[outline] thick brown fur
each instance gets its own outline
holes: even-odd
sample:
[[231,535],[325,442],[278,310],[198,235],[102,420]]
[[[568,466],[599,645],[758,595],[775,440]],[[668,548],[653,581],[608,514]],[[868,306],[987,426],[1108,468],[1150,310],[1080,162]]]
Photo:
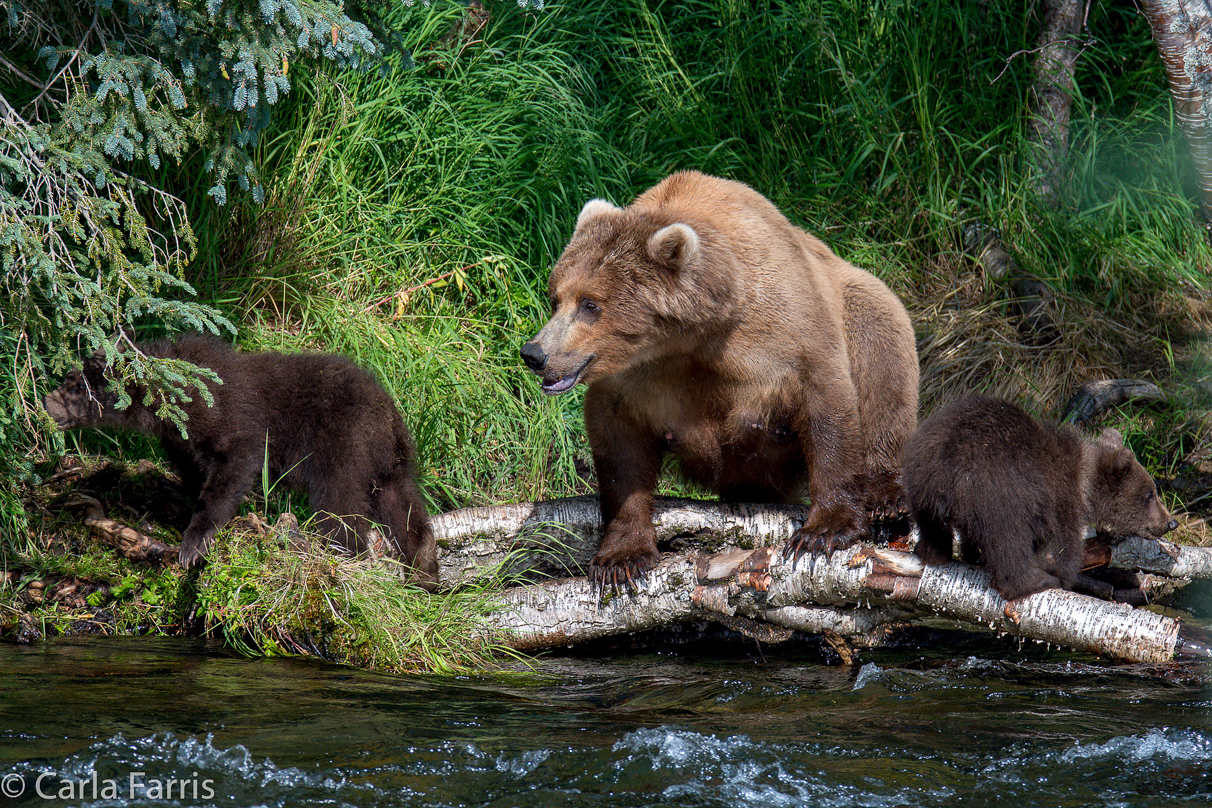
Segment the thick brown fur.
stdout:
[[436,549],[423,500],[415,481],[415,451],[410,436],[390,395],[370,374],[344,357],[320,354],[240,353],[223,341],[205,336],[186,336],[175,340],[139,344],[139,350],[150,356],[183,360],[215,371],[224,383],[207,385],[215,400],[210,408],[196,389],[183,406],[188,437],[144,402],[144,389],[128,387],[132,403],[122,411],[115,408],[117,393],[109,388],[104,354],[88,358],[81,369],[70,371],[59,388],[46,395],[45,406],[60,428],[107,427],[132,430],[160,438],[169,458],[179,470],[187,492],[198,504],[182,539],[179,558],[186,567],[205,556],[216,532],[235,515],[243,497],[261,476],[268,444],[268,475],[308,494],[312,508],[321,516],[321,529],[351,553],[363,552],[375,537],[370,522],[378,525],[399,558],[413,566],[415,582],[429,586],[437,581]]
[[762,195],[742,184],[689,171],[671,175],[623,209],[602,200],[591,200],[580,213],[573,236],[550,276],[553,317],[521,351],[524,359],[552,395],[586,383],[585,418],[600,487],[605,533],[590,574],[599,583],[629,581],[651,568],[658,556],[652,520],[652,496],[664,452],[676,454],[686,475],[732,501],[795,502],[809,489],[813,501],[809,517],[789,546],[791,552],[844,548],[867,531],[872,522],[897,518],[908,512],[899,477],[899,452],[916,425],[918,369],[913,328],[901,303],[882,281],[836,257],[822,242],[792,224]]
[[1074,431],[1046,425],[1009,401],[983,396],[971,396],[948,405],[923,422],[904,450],[904,481],[920,534],[915,553],[927,564],[940,564],[952,559],[952,529],[959,532],[964,560],[974,563],[983,558],[995,588],[1009,601],[1051,588],[1072,587],[1085,559],[1085,528],[1089,525],[1115,536],[1160,537],[1177,525],[1157,495],[1155,484],[1114,429],[1105,430],[1096,441],[1087,441]]

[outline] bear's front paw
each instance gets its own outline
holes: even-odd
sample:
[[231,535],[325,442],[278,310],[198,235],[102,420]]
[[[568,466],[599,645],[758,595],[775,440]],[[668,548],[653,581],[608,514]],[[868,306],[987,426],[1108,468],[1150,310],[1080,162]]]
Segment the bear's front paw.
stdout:
[[793,564],[805,553],[823,553],[828,558],[834,551],[848,548],[861,538],[866,531],[866,526],[854,508],[848,505],[835,505],[831,507],[819,507],[814,505],[810,510],[805,524],[796,531],[784,547],[784,558],[792,560]]
[[869,483],[865,492],[865,515],[871,527],[872,539],[878,541],[885,542],[901,536],[907,536],[911,530],[909,519],[910,510],[906,492],[898,476],[890,473],[876,475]]
[[183,568],[187,569],[204,560],[213,538],[213,533],[192,534],[188,529],[179,546],[178,555],[179,562]]
[[617,590],[623,585],[634,591],[646,578],[647,572],[655,566],[659,559],[659,552],[656,546],[655,535],[651,528],[647,531],[609,531],[591,562],[589,572],[590,583],[597,589],[602,590],[609,586]]
[[910,512],[906,491],[896,474],[879,474],[872,479],[866,492],[866,509],[869,522],[889,522],[907,518]]

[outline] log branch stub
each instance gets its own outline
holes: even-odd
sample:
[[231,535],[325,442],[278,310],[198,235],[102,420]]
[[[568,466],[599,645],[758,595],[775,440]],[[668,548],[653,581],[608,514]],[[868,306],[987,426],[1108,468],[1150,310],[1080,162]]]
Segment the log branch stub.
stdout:
[[75,495],[63,503],[67,508],[81,508],[84,512],[83,521],[102,541],[118,550],[125,557],[133,561],[157,565],[161,564],[172,565],[178,564],[178,547],[166,544],[139,531],[108,518],[101,503],[93,497],[85,495]]
[[1132,401],[1152,402],[1165,400],[1166,396],[1157,385],[1142,380],[1130,379],[1107,379],[1092,381],[1084,384],[1069,400],[1060,419],[1061,423],[1073,423],[1080,426],[1086,426],[1104,412],[1112,407]]

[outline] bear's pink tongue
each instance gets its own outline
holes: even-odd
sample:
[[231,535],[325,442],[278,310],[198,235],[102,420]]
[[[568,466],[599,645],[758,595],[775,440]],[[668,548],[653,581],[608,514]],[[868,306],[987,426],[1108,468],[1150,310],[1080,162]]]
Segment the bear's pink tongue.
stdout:
[[555,382],[550,383],[544,382],[542,389],[544,393],[551,395],[558,395],[571,389],[576,383],[583,368],[577,368],[577,369]]

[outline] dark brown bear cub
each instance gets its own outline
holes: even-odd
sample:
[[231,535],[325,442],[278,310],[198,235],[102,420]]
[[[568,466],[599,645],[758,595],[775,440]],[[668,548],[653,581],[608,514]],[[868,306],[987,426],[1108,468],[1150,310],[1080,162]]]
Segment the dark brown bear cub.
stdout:
[[1085,440],[1074,432],[1045,425],[1008,401],[982,396],[972,396],[946,406],[924,422],[906,446],[903,457],[905,487],[920,533],[915,553],[927,564],[940,564],[952,559],[952,529],[959,532],[964,558],[971,563],[983,557],[994,587],[1009,601],[1051,588],[1071,587],[1083,566],[1087,524],[1116,536],[1160,537],[1177,526],[1158,496],[1154,482],[1113,428],[1104,431],[1096,441]]
[[160,438],[170,459],[179,470],[187,492],[198,504],[180,546],[180,562],[187,567],[204,557],[216,533],[236,514],[240,501],[261,475],[267,449],[269,476],[308,494],[311,506],[321,517],[321,529],[351,553],[363,552],[375,538],[370,522],[380,526],[395,554],[414,567],[416,583],[431,585],[438,580],[435,545],[421,495],[415,482],[415,454],[411,438],[389,394],[365,371],[344,357],[318,354],[239,353],[222,341],[202,335],[138,345],[149,356],[185,360],[214,371],[224,383],[208,385],[215,401],[210,408],[195,390],[191,401],[180,404],[187,415],[188,438],[144,401],[144,389],[128,387],[132,403],[125,410],[116,410],[117,392],[107,389],[106,357],[96,354],[67,375],[60,387],[46,396],[45,407],[60,428],[109,427],[132,430]]

